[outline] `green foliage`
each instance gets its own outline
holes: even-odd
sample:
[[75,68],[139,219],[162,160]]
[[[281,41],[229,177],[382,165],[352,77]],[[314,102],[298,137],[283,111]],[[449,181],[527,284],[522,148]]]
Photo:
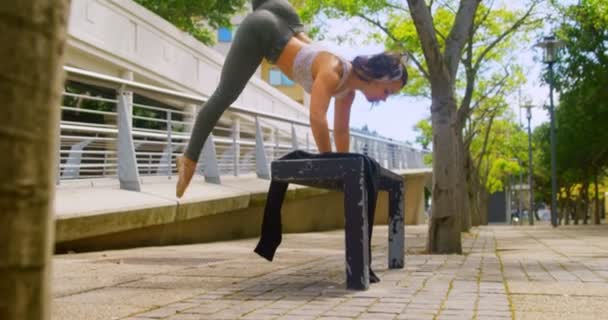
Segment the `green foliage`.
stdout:
[[430,119],[423,119],[418,122],[414,127],[414,131],[418,134],[415,141],[421,145],[426,151],[432,141],[432,128],[431,124]]
[[498,158],[491,163],[490,173],[487,180],[486,187],[489,193],[493,193],[499,191],[504,190],[505,184],[509,177],[519,173],[519,167],[516,162],[507,160],[502,158]]
[[[605,86],[608,81],[608,5],[607,1],[589,0],[581,0],[578,5],[556,6],[564,18],[557,32],[558,37],[565,42],[565,47],[558,62],[555,81],[561,92],[559,105],[556,110],[557,134],[557,160],[560,186],[589,183],[597,173],[602,174],[603,170],[608,167],[608,132],[605,128],[608,120],[608,91]],[[543,159],[548,160],[550,151],[547,147]]]
[[601,0],[581,0],[580,4],[557,8],[564,17],[563,21],[557,32],[558,37],[565,42],[565,54],[560,57],[556,78],[557,88],[574,89],[581,86],[580,81],[593,80],[602,80],[605,75],[608,64],[608,2]]
[[533,171],[534,187],[535,201],[539,200],[550,204],[551,186],[550,148],[550,123],[547,122],[535,128],[532,134],[533,152]]
[[231,27],[230,19],[233,15],[243,9],[246,0],[135,0],[136,2],[170,22],[180,29],[190,34],[203,43],[208,45],[215,43],[215,32],[211,29],[216,29],[222,26]]
[[481,129],[487,132],[487,139],[475,139],[471,144],[470,149],[471,155],[480,174],[482,180],[490,193],[503,190],[511,175],[527,174],[528,156],[527,152],[528,148],[527,134],[523,129],[516,125],[511,117],[503,117],[491,121],[486,124],[491,127]]
[[[94,91],[84,85],[71,81],[67,81],[65,88],[65,92],[69,94],[62,96],[62,106],[74,109],[62,110],[62,121],[75,122],[85,122],[99,124],[104,124],[109,117],[113,122],[114,116],[110,114],[116,113],[116,103],[110,102],[117,97],[112,96],[111,92],[101,91]],[[77,95],[90,95],[100,99],[92,100],[81,97]],[[69,95],[74,94],[75,96]]]

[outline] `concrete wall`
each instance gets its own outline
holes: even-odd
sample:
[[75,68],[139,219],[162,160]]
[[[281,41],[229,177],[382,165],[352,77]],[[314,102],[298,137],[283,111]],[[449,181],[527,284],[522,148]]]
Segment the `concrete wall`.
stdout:
[[426,222],[425,207],[424,188],[430,186],[431,182],[431,174],[420,174],[418,175],[409,175],[404,178],[406,188],[404,202],[405,200],[405,218],[404,222],[408,225],[425,224]]
[[[59,216],[56,222],[56,249],[59,253],[71,251],[80,252],[135,247],[195,243],[258,237],[260,233],[263,212],[266,196],[266,192],[246,194],[242,192],[238,194],[226,193],[224,198],[194,202],[183,203],[178,206],[168,205],[166,199],[158,204],[144,209],[130,210],[125,207],[124,212],[118,211],[100,214]],[[344,225],[343,193],[307,187],[300,187],[287,192],[282,210],[282,218],[283,232],[288,233],[341,229]],[[404,176],[406,187],[404,211],[406,224],[418,224],[425,223],[424,212],[424,185],[430,178],[430,174]],[[376,208],[375,224],[386,224],[388,215],[388,193],[380,191]]]
[[[58,252],[74,251],[79,252],[135,247],[207,242],[245,238],[259,237],[264,207],[262,202],[243,209],[234,210],[210,215],[206,215],[171,223],[159,224],[147,227],[58,243],[56,247]],[[282,213],[283,232],[287,233],[300,232],[308,232],[339,229],[344,227],[343,194],[338,192],[321,192],[321,194],[290,200],[286,199],[283,206]],[[377,205],[375,224],[386,224],[388,209],[386,192],[380,192]]]

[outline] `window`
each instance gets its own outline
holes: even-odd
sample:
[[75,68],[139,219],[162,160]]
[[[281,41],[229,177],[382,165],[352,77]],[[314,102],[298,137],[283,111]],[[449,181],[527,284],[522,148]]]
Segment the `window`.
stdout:
[[273,68],[274,69],[270,69],[269,76],[270,85],[277,86],[281,85],[281,78],[282,73],[279,69]]
[[218,41],[221,42],[231,42],[232,40],[232,31],[226,27],[220,27],[218,30]]
[[291,80],[277,68],[271,68],[269,72],[269,81],[271,85],[276,86],[294,86],[294,82]]
[[283,86],[294,86],[295,83],[285,75],[286,74],[281,73],[281,82]]

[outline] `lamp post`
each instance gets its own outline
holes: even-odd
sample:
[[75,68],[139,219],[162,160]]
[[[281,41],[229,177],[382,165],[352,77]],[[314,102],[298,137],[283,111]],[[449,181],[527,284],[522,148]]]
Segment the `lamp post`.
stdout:
[[543,37],[543,40],[536,45],[544,49],[543,62],[547,64],[549,68],[550,103],[550,131],[551,153],[551,222],[554,227],[557,227],[557,189],[556,166],[556,149],[555,126],[554,112],[553,91],[553,66],[556,61],[557,50],[562,46],[563,42],[556,39],[554,36]]
[[519,217],[519,224],[522,225],[523,223],[523,206],[522,191],[523,181],[521,167],[522,169],[522,163],[519,158],[514,158],[511,160],[513,160],[517,161],[519,168],[520,166],[519,175],[519,186],[517,192],[517,209]]
[[531,111],[532,105],[528,105],[524,106],[527,112],[526,115],[528,122],[528,149],[529,159],[528,174],[529,196],[529,215],[528,219],[529,221],[529,225],[534,225],[534,221],[535,209],[534,205],[533,184],[533,174],[532,167],[533,169],[532,150],[531,127]]

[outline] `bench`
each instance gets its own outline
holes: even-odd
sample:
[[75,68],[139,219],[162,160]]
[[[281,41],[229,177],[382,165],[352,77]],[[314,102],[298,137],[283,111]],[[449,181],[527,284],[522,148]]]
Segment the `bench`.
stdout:
[[[359,290],[368,289],[370,281],[369,272],[370,266],[368,230],[368,225],[374,221],[368,221],[367,210],[368,206],[364,170],[364,158],[307,159],[289,160],[276,160],[271,163],[271,180],[327,189],[344,191],[346,285],[348,289]],[[388,265],[389,269],[404,268],[404,219],[403,206],[404,186],[402,177],[384,168],[380,167],[378,174],[378,191],[383,190],[389,193],[388,232]]]

